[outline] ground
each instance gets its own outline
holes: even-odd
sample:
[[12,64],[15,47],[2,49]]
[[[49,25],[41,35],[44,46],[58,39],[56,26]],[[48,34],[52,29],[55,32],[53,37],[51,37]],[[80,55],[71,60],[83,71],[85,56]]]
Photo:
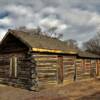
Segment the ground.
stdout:
[[50,87],[47,89],[40,90],[40,92],[29,91],[24,89],[16,88],[13,87],[0,85],[0,100],[100,100],[100,80],[98,79],[94,79],[96,80],[91,80],[76,82],[65,85],[66,84],[58,86],[50,88]]

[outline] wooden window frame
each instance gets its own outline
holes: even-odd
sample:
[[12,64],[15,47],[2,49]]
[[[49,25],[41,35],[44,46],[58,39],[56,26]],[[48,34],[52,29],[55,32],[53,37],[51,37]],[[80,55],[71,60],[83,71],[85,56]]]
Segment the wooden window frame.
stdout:
[[12,56],[14,57],[10,58],[10,77],[17,78],[17,57],[16,56]]

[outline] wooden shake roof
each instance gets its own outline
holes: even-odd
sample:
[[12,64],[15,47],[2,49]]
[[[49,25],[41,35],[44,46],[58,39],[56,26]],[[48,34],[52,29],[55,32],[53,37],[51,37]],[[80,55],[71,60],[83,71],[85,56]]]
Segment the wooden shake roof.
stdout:
[[9,34],[11,34],[20,40],[24,43],[29,47],[31,47],[33,51],[48,52],[57,53],[61,53],[76,54],[77,53],[76,50],[71,49],[69,48],[68,50],[68,47],[66,43],[57,39],[58,38],[52,38],[47,36],[39,35],[32,33],[34,34],[30,34],[30,33],[17,30],[13,30],[9,29],[7,33],[1,42],[2,45],[2,43]]
[[79,51],[78,54],[79,57],[86,58],[100,58],[100,56],[86,51]]
[[8,36],[10,34],[17,38],[22,42],[28,46],[28,47],[32,49],[32,51],[39,52],[45,52],[54,53],[69,54],[76,54],[79,56],[77,57],[86,58],[100,58],[100,56],[93,54],[89,52],[82,51],[69,48],[67,44],[67,43],[64,42],[56,38],[52,38],[47,36],[41,35],[36,34],[22,31],[17,30],[13,30],[9,29],[7,33],[2,40],[0,44],[1,45],[3,45],[3,42],[5,42],[5,40]]

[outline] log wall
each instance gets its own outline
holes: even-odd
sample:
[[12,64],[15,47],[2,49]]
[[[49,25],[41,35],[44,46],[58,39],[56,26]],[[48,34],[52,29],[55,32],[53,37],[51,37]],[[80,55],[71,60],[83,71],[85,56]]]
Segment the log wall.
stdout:
[[[34,74],[35,73],[37,73],[35,77],[39,77],[38,78],[39,85],[43,85],[54,84],[62,83],[68,81],[80,80],[92,78],[96,76],[96,75],[99,76],[100,74],[100,60],[92,59],[87,59],[77,58],[74,56],[64,55],[66,56],[59,55],[61,56],[56,55],[33,53],[33,61],[35,61],[36,62],[32,63],[31,64],[30,59],[26,58],[24,53],[14,53],[10,54],[1,54],[0,57],[0,82],[3,83],[14,85],[17,85],[23,87],[29,87],[35,84],[32,84],[32,79],[35,83]],[[10,58],[13,56],[17,56],[17,77],[10,77]],[[33,69],[36,68],[36,70]]]
[[36,53],[35,52],[34,57],[36,62],[37,70],[36,68],[37,72],[38,78],[40,84],[44,83],[42,84],[46,83],[44,84],[49,83],[47,84],[57,83],[57,74],[58,60],[58,56],[56,55],[40,54]]
[[99,68],[99,65],[97,61],[99,60],[94,59],[96,60],[88,59],[78,59],[80,58],[76,59],[76,76],[77,80],[87,79],[91,78],[96,77],[96,73],[100,73],[96,71],[100,71],[96,68]]
[[[3,57],[0,56],[0,83],[5,83],[5,80],[8,80],[9,74],[9,68],[10,62],[9,58],[5,57],[7,58]],[[5,60],[4,61],[4,59],[5,59]]]
[[[95,59],[88,59],[76,58],[76,57],[71,55],[70,57],[70,55],[62,56],[62,55],[60,56],[56,55],[40,54],[34,54],[34,57],[36,61],[37,67],[37,71],[40,84],[42,83],[44,84],[53,83],[57,83],[55,84],[71,81],[80,80],[94,78],[98,72],[98,76],[100,72],[100,61]],[[98,62],[98,66],[97,64]]]
[[76,59],[76,79],[79,80],[83,79],[83,76],[85,69],[84,65],[84,61],[81,59]]
[[[0,55],[0,82],[3,83],[10,85],[24,87],[29,87],[29,86],[31,83],[30,66],[30,63],[28,59],[24,57],[26,56],[22,53],[21,54],[17,53],[16,54],[14,53],[11,54],[6,54]],[[17,74],[15,75],[18,77],[11,76],[10,73],[10,59],[14,56],[18,57],[17,58],[17,63],[16,61],[17,65],[17,69],[16,70]]]
[[35,53],[33,54],[36,62],[37,70],[38,79],[40,84],[56,84],[63,83],[63,81],[72,81],[74,80],[75,70],[75,63],[74,65],[75,61],[75,56],[70,56],[68,55],[64,56],[60,55],[62,56],[55,55],[41,54]]
[[83,59],[83,65],[84,69],[83,76],[84,79],[90,78],[91,71],[92,67],[92,64],[90,59]]
[[99,76],[100,76],[100,60],[95,61],[97,62],[96,67],[96,75]]
[[73,81],[74,80],[75,70],[75,56],[64,56],[63,58],[63,62],[64,76],[64,81]]

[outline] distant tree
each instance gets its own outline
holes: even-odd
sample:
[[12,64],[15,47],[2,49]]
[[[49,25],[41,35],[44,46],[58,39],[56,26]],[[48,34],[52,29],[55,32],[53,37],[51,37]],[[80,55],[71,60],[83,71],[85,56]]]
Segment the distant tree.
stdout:
[[15,29],[18,30],[31,33],[32,34],[42,35],[50,37],[54,37],[60,39],[64,36],[62,35],[64,34],[58,33],[55,32],[56,28],[57,27],[50,28],[46,31],[48,32],[43,32],[41,28],[38,26],[37,28],[33,29],[34,28],[30,29],[24,26],[22,26],[18,28]]
[[88,41],[84,43],[83,44],[84,49],[85,47],[85,50],[93,53],[98,54],[100,55],[100,33],[97,33],[97,35]]
[[41,28],[39,27],[35,28],[37,29],[33,28],[27,28],[26,26],[22,26],[15,29],[17,30],[25,32],[28,32],[34,34],[38,34],[39,35],[41,31]]
[[79,49],[78,46],[78,44],[76,40],[70,39],[65,41],[63,41],[67,44],[68,48],[75,49]]
[[48,35],[51,37],[55,37],[59,39],[60,39],[64,36],[62,35],[64,34],[56,32],[57,28],[58,27],[50,27],[52,28],[48,28],[47,31],[48,32],[50,33]]

